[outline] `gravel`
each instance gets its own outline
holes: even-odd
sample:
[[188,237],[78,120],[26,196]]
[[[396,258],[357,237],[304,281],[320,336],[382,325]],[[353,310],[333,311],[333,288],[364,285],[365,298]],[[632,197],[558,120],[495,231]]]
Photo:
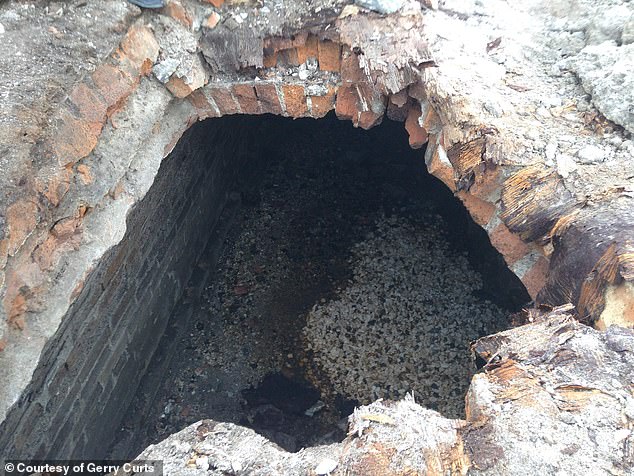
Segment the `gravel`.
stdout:
[[417,220],[393,216],[380,218],[376,224],[376,230],[355,246],[351,260],[354,277],[335,299],[315,306],[309,314],[305,331],[308,346],[314,353],[315,363],[329,379],[336,392],[365,403],[381,398],[400,399],[411,391],[424,406],[436,409],[450,417],[464,416],[464,405],[462,399],[475,369],[468,348],[469,342],[494,329],[504,329],[507,317],[504,311],[489,302],[478,299],[473,293],[482,287],[481,277],[471,268],[465,255],[456,253],[449,249],[443,231],[443,219],[435,215],[432,220]]

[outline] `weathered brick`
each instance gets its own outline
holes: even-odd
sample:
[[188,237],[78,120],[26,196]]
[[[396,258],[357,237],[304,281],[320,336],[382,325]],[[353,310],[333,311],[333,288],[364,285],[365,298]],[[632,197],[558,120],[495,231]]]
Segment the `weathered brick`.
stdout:
[[197,88],[193,88],[192,85],[188,84],[184,78],[180,78],[176,76],[172,76],[166,84],[167,89],[177,98],[184,98],[190,95]]
[[211,4],[215,7],[218,8],[222,6],[225,1],[226,0],[203,0],[206,2]]
[[404,89],[395,94],[393,94],[389,97],[389,101],[396,106],[400,108],[404,106],[405,106],[409,99],[409,97],[406,89]]
[[145,75],[149,73],[153,64],[158,59],[159,46],[157,41],[149,27],[138,25],[133,25],[128,31],[115,55],[126,72],[132,76],[135,76],[140,74]]
[[93,80],[99,91],[106,101],[108,115],[110,115],[121,107],[130,94],[136,89],[137,83],[115,66],[108,64],[102,64],[93,72],[92,76]]
[[301,85],[282,85],[282,91],[286,108],[286,114],[292,117],[297,118],[306,116],[308,112],[304,87]]
[[344,120],[352,120],[356,124],[358,119],[359,107],[359,98],[355,87],[343,86],[338,89],[336,96],[335,111],[338,118]]
[[238,105],[233,96],[229,87],[225,86],[214,86],[208,88],[209,93],[215,102],[221,114],[222,115],[235,114],[240,112]]
[[371,110],[369,111],[364,111],[359,114],[358,122],[358,126],[366,130],[371,128],[381,123],[382,122],[383,114],[378,114]]
[[289,48],[277,52],[277,62],[285,65],[292,66],[298,66],[300,64],[297,48]]
[[413,84],[408,87],[408,92],[409,96],[421,102],[427,100],[426,94],[423,83],[419,81]]
[[0,240],[0,269],[4,268],[7,262],[8,256],[9,243],[9,239],[5,237],[5,239]]
[[545,284],[549,268],[549,261],[544,257],[539,257],[535,264],[521,277],[521,280],[532,299],[536,298],[539,292]]
[[65,167],[52,176],[46,184],[42,185],[38,185],[37,189],[45,196],[53,207],[57,207],[62,199],[68,191],[70,187],[70,183],[72,176],[72,169],[69,167]]
[[358,56],[352,52],[349,48],[344,48],[341,54],[340,67],[341,76],[343,84],[349,86],[363,83],[366,78],[365,74],[358,64]]
[[317,118],[323,117],[334,108],[335,104],[336,93],[336,89],[333,87],[329,87],[327,94],[323,96],[311,96],[311,113],[312,117]]
[[57,156],[58,161],[64,164],[72,164],[85,157],[96,147],[101,129],[101,125],[96,126],[92,123],[76,118],[68,110],[62,110],[58,118],[57,127],[54,131],[52,137],[53,149]]
[[341,67],[341,44],[326,40],[318,43],[319,68],[324,71],[340,72]]
[[234,97],[239,103],[242,113],[249,114],[260,114],[260,108],[254,85],[250,83],[243,83],[241,84],[233,84],[232,90]]
[[426,112],[423,117],[422,126],[428,133],[440,131],[442,128],[442,123],[440,118],[436,112],[434,108],[429,102],[425,102],[425,106],[424,108]]
[[498,166],[494,168],[487,168],[484,172],[475,175],[474,183],[472,185],[469,190],[471,194],[484,200],[493,201],[497,200],[501,193],[502,181],[503,179],[501,170]]
[[389,119],[395,121],[400,122],[404,122],[407,118],[409,111],[409,106],[407,105],[400,107],[389,101],[387,107],[387,115]]
[[69,96],[70,102],[76,106],[80,117],[86,121],[92,123],[101,124],[105,123],[107,110],[107,105],[98,93],[84,82],[77,84],[72,90]]
[[387,114],[389,119],[400,122],[404,122],[407,118],[411,101],[407,93],[406,89],[390,96],[388,101],[387,110]]
[[265,49],[264,53],[263,62],[263,66],[266,68],[271,68],[276,66],[277,64],[277,51],[270,51],[266,49]]
[[27,298],[23,292],[20,292],[11,299],[8,299],[9,306],[8,307],[8,322],[11,327],[22,330],[25,329],[26,324],[24,316],[28,309]]
[[198,116],[200,120],[205,119],[211,117],[218,117],[219,114],[215,106],[211,104],[205,93],[203,89],[198,89],[190,94],[188,98],[197,111]]
[[304,63],[310,58],[319,58],[318,41],[317,36],[309,35],[303,45],[297,47],[297,58],[300,64]]
[[207,72],[203,63],[199,57],[195,57],[186,76],[184,77],[180,77],[173,75],[166,84],[167,89],[175,96],[179,98],[183,98],[188,96],[194,91],[204,86],[208,80]]
[[261,110],[263,113],[282,114],[282,109],[276,87],[274,83],[268,83],[256,82],[255,87],[256,93],[260,103]]
[[421,117],[421,110],[420,105],[418,103],[410,107],[407,118],[405,122],[405,127],[409,135],[409,144],[411,148],[416,149],[420,148],[428,141],[428,132],[420,125],[419,120]]
[[430,138],[425,155],[425,160],[429,173],[442,181],[450,190],[454,192],[456,191],[456,187],[454,175],[454,171],[446,155],[446,152],[443,147],[439,144],[440,140],[436,135],[432,135]]
[[29,200],[22,200],[12,204],[7,208],[5,217],[8,228],[8,243],[7,250],[9,256],[13,256],[36,227],[38,220],[38,208],[36,204]]
[[216,27],[220,20],[220,15],[216,12],[212,12],[212,13],[205,21],[203,25],[205,28],[212,29]]
[[169,16],[188,28],[191,28],[193,23],[191,14],[189,13],[179,0],[169,0],[169,3],[162,9],[163,13]]
[[509,266],[516,262],[530,252],[530,247],[525,243],[518,236],[514,234],[502,223],[501,223],[489,234],[491,243],[503,256],[506,262]]
[[465,191],[461,191],[456,194],[461,200],[469,212],[474,221],[480,225],[484,226],[489,223],[496,210],[495,204],[481,199]]
[[90,172],[90,168],[86,165],[85,164],[81,164],[77,166],[77,171],[82,182],[87,185],[93,182],[93,178]]

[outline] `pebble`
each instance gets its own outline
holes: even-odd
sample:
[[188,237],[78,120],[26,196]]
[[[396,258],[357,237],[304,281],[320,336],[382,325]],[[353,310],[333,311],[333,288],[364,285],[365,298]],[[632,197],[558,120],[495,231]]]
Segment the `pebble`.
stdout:
[[587,145],[577,151],[577,156],[581,162],[585,164],[602,162],[604,160],[605,154],[604,150],[602,148],[592,145]]
[[571,156],[567,154],[559,154],[556,159],[557,169],[558,172],[561,177],[566,178],[574,171],[577,169],[577,164]]
[[5,32],[6,31],[4,25],[0,23],[0,35],[3,35]]
[[196,458],[195,463],[197,468],[202,470],[205,471],[209,470],[210,465],[209,462],[208,457],[205,456],[203,457]]
[[334,471],[338,467],[338,462],[329,458],[325,458],[327,459],[322,460],[315,469],[315,473],[319,476],[323,476],[328,475]]

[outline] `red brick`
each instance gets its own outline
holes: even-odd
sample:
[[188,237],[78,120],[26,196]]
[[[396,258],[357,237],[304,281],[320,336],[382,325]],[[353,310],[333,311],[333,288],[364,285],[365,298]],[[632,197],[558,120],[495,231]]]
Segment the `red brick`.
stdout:
[[277,51],[267,52],[265,51],[263,59],[263,66],[266,68],[271,68],[276,66],[277,64]]
[[495,204],[481,199],[465,191],[461,191],[456,194],[461,200],[469,212],[474,221],[480,225],[484,226],[489,223],[496,210]]
[[87,185],[93,182],[93,178],[90,172],[90,168],[86,165],[85,164],[81,164],[77,166],[77,171],[82,182]]
[[389,97],[389,101],[399,108],[403,107],[408,102],[409,98],[409,97],[406,90],[404,89],[397,93],[392,95]]
[[409,110],[409,106],[407,105],[400,107],[396,105],[390,101],[388,101],[387,111],[387,115],[390,120],[401,122],[404,122],[407,118]]
[[319,41],[318,46],[319,64],[319,68],[324,71],[328,71],[339,72],[341,68],[341,44],[326,40],[324,41]]
[[310,58],[318,58],[318,38],[310,34],[307,38],[305,43],[297,48],[297,55],[299,63],[302,64],[306,62]]
[[302,85],[283,85],[282,88],[287,115],[297,118],[306,116],[308,112],[304,88]]
[[191,28],[193,23],[192,18],[188,11],[183,6],[180,1],[176,0],[170,0],[168,4],[162,9],[163,13],[169,16],[174,19],[188,28]]
[[257,82],[255,85],[256,92],[259,100],[261,109],[263,113],[282,114],[282,109],[275,84],[271,83],[265,83]]
[[539,257],[537,261],[524,275],[521,279],[522,283],[523,283],[532,299],[536,298],[539,292],[545,284],[549,269],[549,261],[544,257]]
[[211,29],[215,28],[220,20],[220,15],[216,12],[214,12],[205,20],[204,27]]
[[188,99],[196,109],[199,119],[205,119],[211,117],[217,117],[218,115],[217,111],[209,101],[203,90],[199,89],[189,95]]
[[221,114],[221,115],[234,114],[239,113],[238,105],[236,101],[235,101],[229,88],[225,86],[219,86],[215,87],[209,87],[208,90],[209,93],[215,102]]
[[358,61],[358,56],[346,47],[341,54],[340,67],[341,77],[344,85],[362,84],[366,79],[365,73],[363,71],[360,67]]
[[99,91],[106,101],[107,107],[107,114],[110,115],[121,107],[127,98],[137,87],[137,83],[115,66],[108,64],[102,64],[96,69],[92,75],[93,80]]
[[529,246],[521,240],[518,236],[514,234],[501,222],[490,234],[490,239],[491,243],[503,256],[506,262],[510,266],[526,255],[530,250]]
[[63,110],[60,114],[59,120],[60,124],[54,133],[52,139],[54,151],[57,155],[59,161],[64,164],[73,163],[86,156],[96,147],[98,140],[98,136],[101,130],[101,126],[95,127],[95,125],[85,121],[75,118],[69,111]]
[[494,199],[499,195],[501,188],[502,175],[500,167],[488,168],[482,173],[476,174],[474,183],[469,190],[471,194],[485,200],[490,199]]
[[[426,161],[428,172],[442,181],[452,192],[456,192],[456,187],[453,168],[448,162],[448,159],[442,160],[441,155],[440,148],[437,144],[438,139],[436,135],[431,135],[426,154]],[[446,155],[446,154],[443,147],[443,154]]]
[[358,126],[366,130],[371,128],[381,123],[382,122],[383,114],[376,113],[373,111],[364,111],[359,114],[358,122]]
[[260,114],[260,108],[257,95],[253,84],[242,84],[234,84],[232,89],[234,97],[239,103],[242,113],[249,114]]
[[7,208],[6,213],[6,220],[8,228],[8,255],[13,256],[36,227],[38,220],[38,208],[36,204],[27,200],[23,200],[14,203]]
[[352,120],[356,124],[358,118],[359,104],[359,98],[355,87],[344,86],[346,87],[340,87],[337,93],[336,98],[335,111],[338,118],[344,120]]
[[106,119],[107,106],[98,93],[85,83],[78,83],[72,90],[69,97],[71,102],[77,107],[80,117],[86,121],[97,124],[104,124]]
[[151,30],[146,26],[133,25],[128,31],[119,48],[119,55],[124,54],[138,70],[143,70],[147,62],[153,63],[158,59],[159,45]]
[[70,183],[73,174],[72,167],[64,167],[63,169],[59,170],[50,177],[48,177],[46,182],[36,181],[36,190],[47,198],[47,199],[53,207],[57,207],[64,196],[68,191],[70,187]]
[[326,95],[322,96],[311,96],[311,113],[312,117],[317,118],[323,117],[334,108],[335,104],[335,99],[337,90],[333,87],[330,87]]
[[277,52],[277,62],[284,65],[293,66],[298,66],[300,63],[298,56],[297,48],[288,48],[290,49],[285,49]]
[[419,119],[421,115],[420,104],[414,104],[409,110],[407,118],[405,122],[405,127],[409,135],[409,144],[411,148],[416,149],[420,148],[428,141],[428,133],[419,123]]
[[172,76],[166,84],[166,88],[177,98],[184,98],[190,95],[195,90],[192,86],[185,82],[185,80],[176,76]]
[[214,7],[218,8],[222,6],[225,0],[204,0],[204,1],[213,5]]

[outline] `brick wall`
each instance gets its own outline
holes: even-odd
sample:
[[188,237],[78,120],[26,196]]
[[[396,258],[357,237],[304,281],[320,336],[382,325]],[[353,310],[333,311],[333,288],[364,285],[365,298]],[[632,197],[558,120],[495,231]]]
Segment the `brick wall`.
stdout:
[[47,344],[33,379],[0,428],[0,454],[4,457],[66,458],[104,456],[104,446],[110,441],[145,369],[155,350],[171,312],[182,291],[226,201],[226,197],[238,171],[251,155],[248,136],[250,117],[236,117],[215,120],[213,126],[198,124],[190,129],[163,163],[152,187],[128,218],[128,230],[122,242],[108,253],[92,273],[79,297],[69,310],[55,336]]

